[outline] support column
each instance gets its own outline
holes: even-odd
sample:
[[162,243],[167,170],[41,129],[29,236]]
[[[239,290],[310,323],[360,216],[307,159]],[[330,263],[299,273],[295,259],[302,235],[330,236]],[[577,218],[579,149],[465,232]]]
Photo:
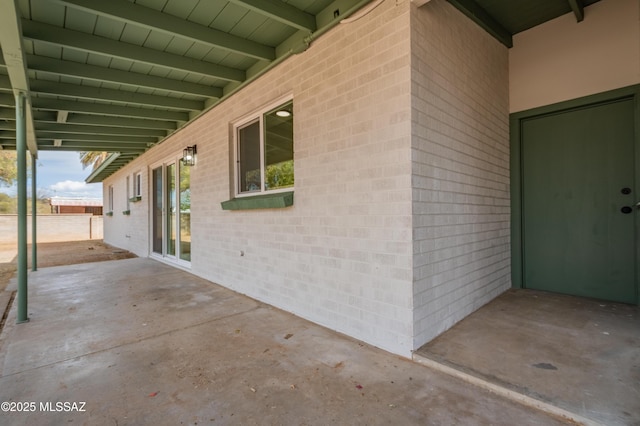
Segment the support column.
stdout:
[[28,303],[27,292],[27,200],[27,178],[26,155],[27,148],[26,133],[26,98],[24,92],[19,92],[16,96],[16,135],[17,165],[18,225],[18,248],[17,271],[18,284],[17,299],[17,323],[23,323],[29,321],[27,310]]
[[32,187],[31,191],[32,197],[32,224],[31,228],[32,240],[32,271],[37,271],[37,194],[36,190],[37,186],[36,174],[37,168],[37,161],[36,156],[31,153]]

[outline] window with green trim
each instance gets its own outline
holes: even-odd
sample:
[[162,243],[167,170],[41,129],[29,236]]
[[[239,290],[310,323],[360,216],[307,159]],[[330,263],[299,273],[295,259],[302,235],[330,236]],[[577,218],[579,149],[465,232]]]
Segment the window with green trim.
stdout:
[[114,208],[114,190],[112,185],[111,184],[108,188],[108,211],[112,212]]
[[136,197],[141,197],[142,190],[141,185],[141,172],[136,172],[135,174],[134,172],[133,187],[133,196]]
[[293,129],[293,102],[290,100],[275,107],[268,108],[235,125],[235,155],[236,195],[240,196],[282,191],[292,191],[294,184]]

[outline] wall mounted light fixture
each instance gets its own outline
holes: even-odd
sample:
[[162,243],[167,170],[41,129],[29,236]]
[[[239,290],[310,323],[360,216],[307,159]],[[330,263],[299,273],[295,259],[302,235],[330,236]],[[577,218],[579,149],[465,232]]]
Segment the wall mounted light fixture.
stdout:
[[187,146],[183,151],[183,156],[182,161],[185,166],[194,166],[196,163],[197,152],[196,145],[192,145],[194,146]]

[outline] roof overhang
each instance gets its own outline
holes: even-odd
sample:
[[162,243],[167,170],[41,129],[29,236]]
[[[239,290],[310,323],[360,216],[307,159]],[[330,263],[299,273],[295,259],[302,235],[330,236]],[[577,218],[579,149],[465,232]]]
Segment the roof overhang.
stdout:
[[[139,0],[0,0],[0,149],[15,149],[15,96],[23,92],[27,100],[27,145],[34,155],[40,150],[73,151],[97,151],[111,153],[106,163],[87,178],[87,182],[100,182],[123,166],[292,55],[305,51],[315,39],[359,10],[365,12],[385,0],[204,0],[155,2]],[[585,7],[598,0],[447,0],[507,46],[513,45],[511,35],[566,13],[574,12],[577,22],[585,18]],[[428,7],[429,0],[411,0],[419,6]]]

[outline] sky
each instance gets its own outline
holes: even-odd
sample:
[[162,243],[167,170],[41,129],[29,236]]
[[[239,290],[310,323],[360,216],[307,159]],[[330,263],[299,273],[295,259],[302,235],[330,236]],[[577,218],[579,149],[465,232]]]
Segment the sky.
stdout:
[[[90,184],[86,184],[85,179],[91,174],[91,166],[84,170],[80,161],[78,152],[54,151],[38,151],[37,170],[37,174],[36,178],[38,195],[48,197],[56,196],[65,197],[102,198],[102,183]],[[12,187],[0,187],[0,191],[13,196],[17,193],[15,185]],[[31,188],[31,182],[30,178],[26,189],[30,194]]]

